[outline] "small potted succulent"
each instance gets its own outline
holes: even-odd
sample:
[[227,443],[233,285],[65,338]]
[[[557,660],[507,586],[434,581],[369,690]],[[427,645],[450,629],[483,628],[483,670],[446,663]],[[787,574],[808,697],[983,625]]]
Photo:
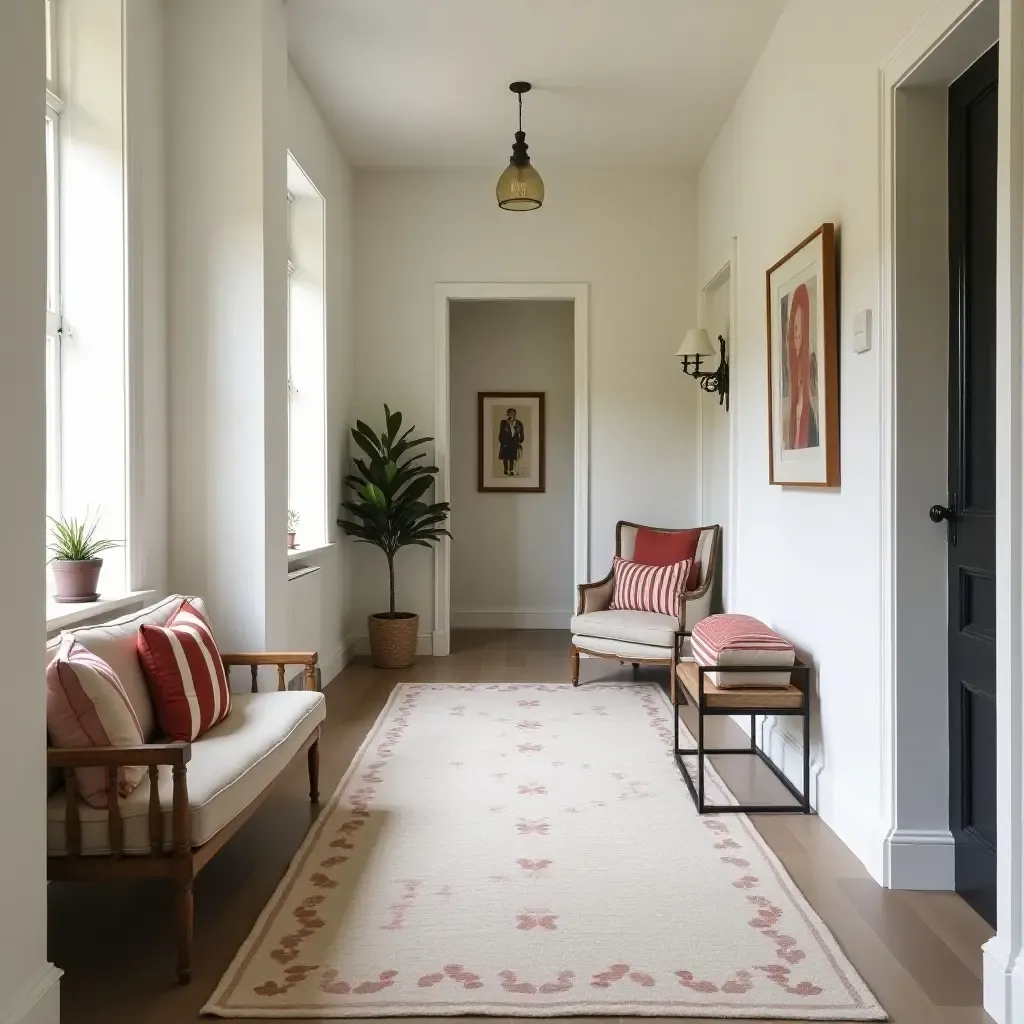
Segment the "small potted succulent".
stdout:
[[103,561],[99,554],[118,546],[118,542],[95,537],[98,526],[98,516],[90,520],[86,517],[80,520],[69,516],[49,517],[51,539],[48,546],[55,587],[54,599],[61,603],[91,602],[99,599],[98,584]]
[[297,528],[300,521],[300,515],[296,510],[288,509],[287,514],[287,542],[289,550],[297,548],[296,539]]
[[354,469],[345,480],[354,496],[342,503],[348,518],[339,519],[338,524],[348,536],[381,549],[386,556],[389,576],[389,610],[368,616],[368,627],[372,659],[376,666],[384,668],[405,668],[414,662],[418,629],[418,614],[396,610],[395,555],[406,546],[430,547],[451,534],[445,527],[450,511],[449,503],[423,500],[433,486],[438,467],[420,463],[425,453],[410,454],[410,450],[433,441],[430,437],[410,438],[416,427],[410,427],[401,433],[402,414],[385,406],[385,430],[379,435],[362,420],[351,431],[353,440],[366,456],[354,458]]

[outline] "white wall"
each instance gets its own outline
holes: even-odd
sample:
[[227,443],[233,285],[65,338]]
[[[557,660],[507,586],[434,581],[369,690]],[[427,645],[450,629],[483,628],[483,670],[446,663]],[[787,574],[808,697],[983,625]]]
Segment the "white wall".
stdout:
[[[693,181],[675,172],[596,172],[543,169],[548,197],[542,210],[520,215],[498,209],[494,197],[497,170],[431,171],[363,171],[356,175],[356,399],[353,412],[379,427],[383,401],[400,410],[425,434],[434,429],[434,285],[438,282],[585,282],[590,283],[591,571],[603,575],[611,565],[616,520],[685,525],[695,521],[694,444],[696,388],[683,377],[673,357],[681,333],[695,318],[695,191]],[[387,606],[387,575],[382,554],[355,545],[353,609],[348,621],[349,635],[365,632],[364,615]],[[432,555],[424,549],[400,552],[396,563],[399,606],[421,615],[421,630],[429,630],[433,612]]]
[[[287,639],[286,548],[282,539],[287,507],[286,430],[286,291],[287,235],[286,204],[287,49],[283,9],[278,0],[224,0],[212,5],[200,0],[182,0],[165,8],[168,183],[169,344],[171,379],[171,587],[206,596],[225,648],[275,649]],[[228,107],[210,97],[231,97]]]
[[[451,528],[456,540],[451,545],[451,600],[453,628],[564,628],[574,606],[573,569],[574,441],[574,312],[572,302],[524,301],[453,301],[450,312]],[[542,494],[478,493],[478,393],[482,391],[545,392],[546,488]]]
[[4,138],[4,156],[0,163],[0,386],[0,464],[4,473],[3,528],[0,532],[0,558],[7,584],[0,622],[0,644],[4,652],[4,713],[0,717],[0,805],[3,809],[5,841],[0,884],[0,1021],[55,1024],[58,1019],[57,972],[46,962],[45,820],[45,705],[41,656],[45,642],[44,590],[45,438],[45,178],[43,121],[45,80],[43,6],[33,0],[10,0],[0,7],[0,138]]
[[[878,67],[933,3],[929,0],[791,0],[699,177],[700,266],[713,274],[733,235],[738,237],[738,321],[733,327],[732,354],[735,371],[731,416],[736,417],[737,521],[731,524],[736,590],[730,604],[765,619],[792,638],[816,663],[820,718],[814,728],[814,757],[819,769],[818,811],[879,879],[885,834],[879,769],[883,714],[877,679],[880,655],[879,586],[879,415],[877,350],[856,356],[850,348],[852,315],[863,308],[877,309],[879,273]],[[766,270],[823,221],[837,223],[840,247],[842,488],[832,491],[785,489],[768,485],[764,276]]]
[[295,68],[289,64],[288,83],[288,148],[324,197],[326,220],[326,254],[327,344],[326,363],[327,399],[328,535],[333,541],[328,548],[300,558],[301,563],[321,565],[320,582],[322,597],[320,659],[324,684],[330,681],[350,652],[344,650],[344,610],[347,605],[349,548],[341,543],[335,522],[348,450],[347,431],[354,376],[353,335],[353,175]]

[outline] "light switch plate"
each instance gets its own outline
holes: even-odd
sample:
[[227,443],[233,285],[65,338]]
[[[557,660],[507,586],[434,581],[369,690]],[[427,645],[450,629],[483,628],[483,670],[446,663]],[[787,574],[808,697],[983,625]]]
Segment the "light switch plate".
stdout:
[[857,353],[863,353],[870,350],[872,341],[871,336],[871,310],[863,310],[855,314],[853,321],[853,350]]

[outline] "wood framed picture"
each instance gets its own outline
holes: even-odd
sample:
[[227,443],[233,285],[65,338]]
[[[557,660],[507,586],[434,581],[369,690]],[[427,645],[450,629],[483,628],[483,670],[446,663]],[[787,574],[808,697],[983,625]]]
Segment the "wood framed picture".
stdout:
[[539,493],[545,491],[545,453],[544,392],[478,392],[478,492],[490,492]]
[[767,272],[769,463],[770,484],[811,487],[838,487],[840,483],[839,370],[836,249],[834,225],[826,222]]

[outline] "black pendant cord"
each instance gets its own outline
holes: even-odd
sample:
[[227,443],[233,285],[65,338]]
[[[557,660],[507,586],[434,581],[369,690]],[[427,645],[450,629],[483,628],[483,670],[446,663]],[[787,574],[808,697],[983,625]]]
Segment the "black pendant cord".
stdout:
[[522,95],[521,91],[518,95],[519,119],[519,132],[522,132]]

